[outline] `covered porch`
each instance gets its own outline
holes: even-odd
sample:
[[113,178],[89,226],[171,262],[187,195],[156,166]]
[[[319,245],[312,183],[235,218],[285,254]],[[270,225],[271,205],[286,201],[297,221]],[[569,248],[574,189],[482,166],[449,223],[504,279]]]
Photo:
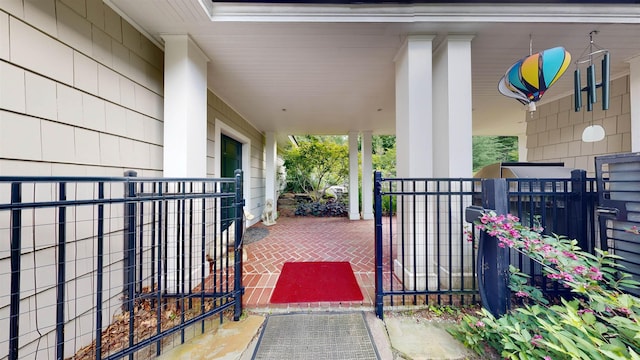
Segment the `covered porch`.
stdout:
[[[277,224],[269,227],[259,224],[253,226],[268,229],[268,235],[264,238],[244,246],[246,257],[244,264],[243,284],[245,288],[243,304],[249,310],[261,310],[265,309],[295,311],[322,309],[368,309],[372,311],[375,297],[374,228],[374,220],[353,222],[343,217],[336,218],[294,217],[281,217]],[[269,300],[271,296],[284,263],[297,261],[349,261],[364,297],[362,302],[270,304]]]

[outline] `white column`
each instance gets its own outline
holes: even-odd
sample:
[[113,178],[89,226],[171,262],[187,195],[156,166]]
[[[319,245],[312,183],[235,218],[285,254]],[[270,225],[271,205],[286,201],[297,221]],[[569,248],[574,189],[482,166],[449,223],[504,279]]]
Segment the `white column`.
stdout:
[[[408,177],[427,178],[433,176],[433,159],[434,155],[433,140],[432,40],[435,36],[425,35],[410,35],[396,57],[396,168],[398,177]],[[404,213],[403,217],[397,216],[405,223],[395,225],[404,232],[405,244],[398,244],[397,257],[394,261],[394,272],[398,278],[405,279],[408,287],[416,284],[418,290],[423,289],[427,277],[432,290],[436,286],[437,273],[431,255],[427,261],[427,224],[428,214],[423,211],[413,211],[413,209],[424,209],[426,205],[424,199],[415,199],[408,197],[397,210]],[[409,183],[405,188],[406,191],[422,192],[426,190],[423,182],[418,182],[413,189]],[[434,254],[433,246],[429,245],[428,255]]]
[[277,147],[276,134],[273,132],[267,132],[266,134],[265,155],[266,165],[265,178],[265,201],[269,199],[273,199],[273,210],[275,215],[277,209],[277,200],[278,196],[276,178],[277,180]]
[[431,177],[433,173],[433,155],[432,124],[433,118],[432,103],[432,47],[433,35],[410,35],[395,58],[396,68],[396,136],[397,164],[396,168],[398,177]]
[[366,131],[362,133],[362,146],[361,150],[362,166],[362,204],[362,216],[364,220],[370,220],[374,219],[373,210],[373,184],[372,145],[372,131]]
[[196,44],[192,41],[188,35],[162,35],[165,45],[164,102],[164,120],[163,173],[165,177],[206,177],[207,113],[207,64],[209,60]]
[[433,74],[435,91],[433,96],[434,110],[433,126],[434,162],[434,177],[447,178],[472,177],[472,120],[471,75],[471,35],[449,35],[435,51],[433,61]]
[[[163,176],[168,177],[206,177],[207,121],[207,64],[209,60],[188,35],[162,35],[165,45],[164,90],[164,132],[163,155]],[[175,216],[168,216],[166,262],[168,291],[176,291],[180,286],[177,274],[180,264],[177,248],[178,231]],[[193,279],[199,279],[199,256],[193,259],[194,268]],[[200,202],[196,202],[192,210],[197,215],[200,211]],[[203,245],[197,240],[192,249],[200,249]],[[198,234],[194,234],[194,239],[202,238]],[[168,205],[178,208],[176,203]],[[172,192],[178,189],[167,189]],[[187,287],[195,285],[190,283]]]
[[640,152],[640,55],[632,58],[628,61],[630,65],[630,100],[631,122],[631,152]]
[[[439,46],[434,53],[433,64],[434,92],[434,126],[433,130],[434,154],[434,176],[440,178],[468,178],[472,176],[472,131],[471,64],[471,41],[474,36],[464,35],[449,35]],[[430,257],[428,261],[433,262],[439,261],[440,269],[430,263],[427,271],[437,271],[445,276],[440,276],[442,288],[461,288],[460,278],[472,279],[473,270],[470,263],[464,264],[459,260],[464,256],[469,259],[473,254],[472,248],[461,243],[462,236],[460,227],[443,227],[438,229],[437,223],[439,218],[451,216],[451,224],[458,224],[464,222],[460,215],[464,213],[464,209],[471,204],[471,198],[452,197],[451,199],[433,200],[428,203],[429,213],[428,223],[431,230],[428,235],[429,249],[438,250],[439,257]],[[468,191],[458,182],[449,183],[448,190],[453,192]],[[451,239],[452,243],[439,243],[434,240],[442,237]],[[440,184],[441,189],[448,184]],[[466,274],[463,278],[460,273]],[[465,287],[473,284],[464,284]],[[448,282],[449,277],[453,282]]]
[[528,151],[527,146],[527,138],[526,134],[522,133],[524,134],[518,134],[518,152],[519,156],[518,161],[522,162],[526,162],[527,160]]
[[349,146],[349,216],[350,220],[360,220],[359,203],[359,197],[358,164],[358,132],[348,132]]

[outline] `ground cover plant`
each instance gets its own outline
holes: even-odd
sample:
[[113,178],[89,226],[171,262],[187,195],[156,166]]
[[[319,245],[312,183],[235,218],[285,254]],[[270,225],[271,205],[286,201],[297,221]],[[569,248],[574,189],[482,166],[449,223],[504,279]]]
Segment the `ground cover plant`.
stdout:
[[[605,251],[597,250],[595,255],[582,251],[577,245],[577,241],[558,236],[548,236],[541,233],[542,229],[523,226],[516,217],[486,212],[476,223],[476,229],[497,237],[499,246],[523,253],[542,266],[544,276],[557,282],[571,291],[572,298],[555,301],[546,298],[542,292],[532,286],[527,276],[512,267],[509,286],[515,297],[521,300],[521,305],[502,316],[497,318],[484,309],[473,315],[466,315],[460,325],[450,331],[452,335],[479,354],[484,354],[486,344],[491,346],[505,359],[589,359],[640,359],[640,299],[624,291],[638,285],[615,261],[620,258]],[[628,231],[637,233],[636,228]]]

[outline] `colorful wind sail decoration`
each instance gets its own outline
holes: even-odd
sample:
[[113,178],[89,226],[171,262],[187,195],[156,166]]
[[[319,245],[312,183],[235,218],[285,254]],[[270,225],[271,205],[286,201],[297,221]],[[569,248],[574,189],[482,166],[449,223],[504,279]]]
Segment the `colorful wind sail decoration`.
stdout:
[[554,47],[526,57],[520,60],[511,66],[500,80],[498,84],[498,90],[504,95],[517,100],[523,104],[528,106],[529,111],[536,111],[535,103],[540,100],[549,87],[553,85],[564,73],[568,67],[571,61],[571,55],[562,47]]

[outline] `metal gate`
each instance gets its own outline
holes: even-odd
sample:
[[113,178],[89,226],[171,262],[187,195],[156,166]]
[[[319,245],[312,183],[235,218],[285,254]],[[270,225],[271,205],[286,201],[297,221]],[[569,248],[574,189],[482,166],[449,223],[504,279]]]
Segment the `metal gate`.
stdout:
[[380,173],[376,171],[374,189],[376,255],[375,259],[376,287],[376,315],[382,318],[383,306],[392,306],[442,304],[457,305],[479,302],[475,273],[476,255],[475,243],[466,240],[476,232],[472,226],[464,221],[465,208],[470,205],[480,196],[479,181],[475,179],[429,179],[407,178],[382,178]]
[[[376,315],[382,318],[384,306],[413,305],[463,305],[480,301],[477,273],[488,274],[487,264],[496,265],[498,254],[487,252],[495,247],[483,245],[483,253],[479,256],[478,239],[474,226],[465,220],[465,209],[472,205],[490,208],[497,203],[502,204],[500,210],[517,216],[527,225],[537,224],[545,228],[546,234],[557,233],[576,238],[583,249],[590,252],[596,245],[595,205],[597,200],[594,179],[587,178],[584,171],[574,170],[569,179],[500,179],[502,186],[484,186],[481,179],[446,179],[384,178],[376,171],[374,189],[376,238]],[[517,253],[503,255],[505,262],[498,271],[503,272],[511,264],[534,277],[542,270],[530,260]],[[493,302],[503,313],[510,297],[506,286],[502,286],[500,295],[494,291],[484,292],[501,298]],[[541,291],[560,292],[556,284],[543,282]],[[497,278],[490,278],[490,285],[497,285]]]
[[[0,327],[7,330],[0,335],[0,357],[12,360],[20,358],[57,359],[67,358],[86,359],[153,358],[161,353],[166,343],[183,343],[187,332],[204,331],[206,321],[222,321],[224,313],[238,321],[242,311],[242,253],[243,213],[242,174],[239,170],[234,178],[196,179],[139,178],[130,176],[119,178],[38,177],[0,177],[0,262],[0,283],[10,285],[0,290]],[[223,222],[232,222],[233,226],[223,230]],[[222,209],[225,203],[230,209]]]

